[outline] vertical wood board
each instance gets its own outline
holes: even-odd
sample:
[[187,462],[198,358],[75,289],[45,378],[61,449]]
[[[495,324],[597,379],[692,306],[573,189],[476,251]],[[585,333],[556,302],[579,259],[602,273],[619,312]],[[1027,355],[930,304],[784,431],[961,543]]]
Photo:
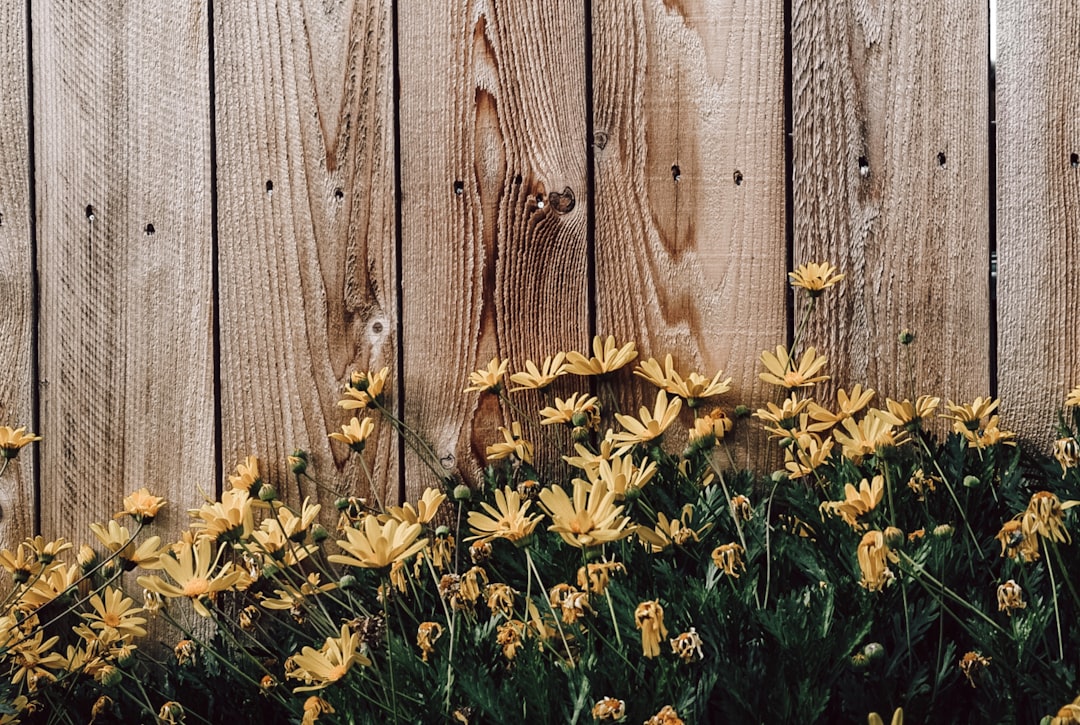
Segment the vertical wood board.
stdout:
[[[5,80],[0,87],[0,147],[0,247],[0,368],[0,424],[15,428],[23,426],[32,431],[33,421],[32,397],[34,385],[32,365],[33,308],[32,291],[33,273],[29,171],[27,62],[28,49],[26,6],[22,3],[9,3],[0,7],[0,72]],[[33,450],[25,448],[0,479],[0,548],[12,548],[23,538],[32,534],[35,505],[33,485]]]
[[[989,252],[987,72],[987,5],[928,0],[882,3],[854,0],[826,3],[795,0],[792,5],[793,184],[795,264],[829,261],[848,277],[818,300],[804,341],[829,357],[826,372],[834,377],[820,392],[832,400],[833,391],[859,383],[877,390],[876,406],[885,400],[932,393],[958,402],[989,393]],[[916,333],[916,341],[908,348],[898,342],[903,329]],[[796,318],[801,314],[806,296],[796,289]]]
[[[512,359],[512,370],[557,351],[583,348],[588,339],[588,199],[586,194],[584,20],[580,2],[497,2],[464,0],[439,4],[403,3],[399,11],[402,208],[402,281],[405,418],[427,438],[443,464],[474,481],[502,416],[491,395],[463,394],[470,372],[485,365],[494,356]],[[406,458],[406,492],[411,499],[435,481],[414,455]],[[538,409],[538,400],[526,398],[528,413]],[[535,426],[526,435],[536,439]]]
[[[757,378],[759,353],[786,341],[785,276],[786,271],[783,58],[783,3],[596,0],[593,5],[594,132],[596,179],[597,326],[600,333],[638,342],[640,360],[672,353],[677,369],[712,375],[720,368],[732,377],[733,390],[715,401],[730,411],[736,405],[762,406],[774,393]],[[736,440],[749,442],[758,464],[771,460],[757,427],[749,423],[749,433],[737,432]],[[654,389],[640,387],[650,408]]]
[[[327,436],[348,422],[352,414],[336,406],[352,373],[389,367],[392,373],[397,365],[392,30],[390,0],[354,0],[328,6],[320,1],[271,3],[253,0],[218,4],[215,9],[216,96],[219,204],[222,448],[226,472],[248,455],[258,455],[263,476],[289,500],[298,500],[297,485],[285,462],[295,448],[309,452],[313,474],[332,490],[318,491],[306,480],[302,494],[319,499],[329,512],[336,493],[367,496],[371,489],[359,459]],[[397,496],[397,440],[389,425],[380,424],[364,455],[380,498]],[[394,409],[398,382],[391,377],[386,405]]]
[[196,0],[168,4],[95,0],[79,3],[35,2],[33,28],[39,256],[41,274],[40,339],[42,427],[42,524],[45,534],[90,540],[87,524],[112,517],[126,493],[143,486],[168,499],[169,507],[153,526],[164,538],[187,524],[186,510],[213,489],[214,451],[208,49],[206,3]]
[[1048,448],[1065,395],[1080,383],[1080,331],[1075,318],[1080,306],[1080,75],[1076,39],[1080,34],[1080,7],[1070,0],[1057,0],[1033,5],[1017,2],[1001,3],[999,14],[997,79],[998,223],[997,230],[999,267],[998,292],[999,385],[1003,425]]

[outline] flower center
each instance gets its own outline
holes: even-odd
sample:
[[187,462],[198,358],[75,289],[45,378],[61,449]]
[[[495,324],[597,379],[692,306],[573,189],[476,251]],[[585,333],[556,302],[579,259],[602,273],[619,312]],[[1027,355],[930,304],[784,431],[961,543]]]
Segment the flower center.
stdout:
[[203,578],[193,578],[184,584],[183,591],[184,596],[191,598],[196,598],[206,594],[209,590],[209,582]]

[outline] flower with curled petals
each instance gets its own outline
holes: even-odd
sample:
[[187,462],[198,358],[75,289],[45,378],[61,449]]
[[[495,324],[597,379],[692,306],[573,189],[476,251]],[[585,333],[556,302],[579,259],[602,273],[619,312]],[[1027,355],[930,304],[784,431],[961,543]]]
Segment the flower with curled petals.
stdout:
[[637,357],[636,345],[632,342],[627,343],[621,347],[617,347],[614,336],[609,336],[603,341],[600,336],[595,336],[592,343],[593,357],[589,358],[578,352],[574,351],[567,353],[567,358],[566,372],[584,376],[597,376],[609,374],[623,367]]
[[301,652],[290,657],[292,668],[287,670],[286,677],[292,679],[303,679],[306,685],[295,688],[294,692],[314,691],[324,688],[342,679],[353,665],[370,666],[372,661],[360,652],[360,639],[359,634],[351,632],[347,624],[342,624],[339,637],[328,637],[320,650],[307,646],[302,648]]
[[506,372],[509,364],[509,360],[501,360],[496,356],[491,359],[486,367],[470,373],[469,377],[470,385],[463,390],[463,392],[478,392],[483,393],[490,392],[498,394],[502,388],[502,379]]
[[526,390],[542,390],[546,388],[558,378],[566,373],[565,367],[566,353],[559,352],[554,356],[545,357],[539,369],[532,360],[527,360],[525,364],[526,371],[510,374],[510,380],[518,386],[509,390],[510,393]]

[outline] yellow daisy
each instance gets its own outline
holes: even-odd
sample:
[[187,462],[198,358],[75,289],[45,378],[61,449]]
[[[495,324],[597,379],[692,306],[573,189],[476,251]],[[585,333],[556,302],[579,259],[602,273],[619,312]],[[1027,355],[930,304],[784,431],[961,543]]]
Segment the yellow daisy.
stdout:
[[539,369],[532,360],[527,360],[525,364],[526,370],[522,372],[518,372],[510,375],[511,382],[516,383],[518,387],[510,389],[509,392],[517,392],[523,390],[541,390],[547,387],[560,376],[566,374],[565,364],[566,356],[565,352],[559,352],[554,356],[545,357]]
[[238,489],[251,492],[253,487],[257,491],[261,482],[259,471],[258,459],[254,456],[247,456],[244,462],[238,464],[235,474],[232,474],[228,477],[230,485],[233,489]]
[[389,367],[384,367],[377,372],[361,371],[355,371],[351,374],[350,383],[345,390],[345,398],[339,401],[338,405],[347,410],[363,409],[373,404],[380,402],[389,374]]
[[404,523],[411,524],[428,524],[434,519],[441,505],[447,500],[447,496],[438,490],[428,487],[424,492],[415,507],[410,503],[406,502],[402,507],[388,507],[387,512],[395,518]]
[[817,297],[826,289],[834,285],[845,278],[845,274],[838,274],[838,270],[829,263],[807,263],[799,266],[794,272],[788,274],[791,286],[805,289],[811,298]]
[[89,622],[91,628],[99,631],[114,630],[123,638],[129,640],[135,637],[144,637],[147,631],[141,626],[148,620],[138,615],[142,613],[142,607],[134,607],[134,600],[125,596],[122,590],[107,586],[102,597],[95,593],[89,598],[93,611],[80,615]]
[[678,396],[685,400],[690,407],[697,407],[701,399],[719,395],[730,390],[731,377],[721,381],[722,371],[718,371],[711,380],[695,372],[691,372],[684,379],[673,367],[672,357],[669,353],[665,358],[663,369],[654,357],[639,364],[633,373],[671,394]]
[[800,387],[809,387],[828,380],[830,376],[818,374],[827,362],[826,357],[817,355],[815,348],[808,348],[803,355],[797,366],[784,346],[777,346],[775,355],[767,351],[763,351],[760,358],[767,371],[759,374],[759,378],[763,381],[789,389]]
[[822,512],[840,516],[856,532],[867,526],[860,522],[859,518],[874,510],[880,503],[884,494],[884,477],[879,475],[873,477],[872,483],[862,478],[858,490],[850,482],[844,486],[845,497],[843,501],[831,502],[824,502],[820,508]]
[[123,503],[125,508],[116,514],[114,518],[119,518],[125,515],[131,515],[138,523],[149,523],[166,504],[165,498],[151,495],[146,487],[142,487],[137,491],[124,498]]
[[347,425],[342,426],[340,433],[334,432],[329,434],[328,438],[347,444],[355,452],[362,453],[366,445],[367,440],[375,429],[373,419],[365,417],[362,421],[354,416]]
[[471,511],[468,516],[468,524],[474,535],[465,541],[488,541],[501,538],[517,543],[525,540],[531,536],[537,525],[543,517],[539,514],[530,517],[527,513],[533,501],[523,501],[519,493],[510,487],[505,487],[494,491],[495,507],[486,502],[479,503],[485,513],[478,511]]
[[319,690],[342,679],[353,665],[370,666],[372,661],[359,651],[360,645],[360,634],[350,632],[348,625],[342,624],[339,637],[328,637],[321,649],[317,650],[311,647],[303,647],[300,653],[289,658],[292,664],[292,669],[287,668],[286,678],[304,680],[305,685],[294,689],[294,692],[299,692]]
[[497,394],[502,388],[502,379],[506,372],[509,364],[509,360],[500,360],[496,355],[488,364],[486,369],[480,369],[469,374],[470,385],[463,390],[463,392],[492,392]]
[[541,491],[539,495],[542,504],[554,522],[549,530],[558,533],[567,544],[579,548],[586,548],[621,539],[632,533],[629,519],[621,515],[624,507],[616,505],[616,497],[603,481],[597,482],[590,489],[579,479],[574,485],[572,498],[558,485]]
[[363,520],[360,528],[345,528],[346,540],[337,540],[337,544],[346,554],[332,554],[328,557],[331,562],[363,568],[380,568],[387,567],[397,561],[407,559],[424,548],[429,543],[427,538],[418,538],[422,530],[421,524],[406,524],[392,518],[381,524],[375,515],[366,515]]
[[610,439],[623,445],[615,452],[622,454],[633,448],[634,445],[655,440],[664,433],[677,418],[683,401],[677,397],[669,402],[666,391],[659,390],[652,413],[645,406],[641,407],[639,412],[640,418],[616,413],[615,418],[625,430],[612,435]]
[[555,397],[555,405],[540,409],[541,425],[555,425],[564,424],[579,427],[596,427],[600,420],[600,406],[597,398],[583,393],[575,393],[565,400]]
[[512,422],[511,428],[499,427],[499,432],[504,436],[504,441],[495,443],[487,447],[486,452],[488,461],[502,460],[514,456],[520,461],[531,465],[533,461],[534,447],[532,443],[524,439],[520,422]]
[[584,376],[603,375],[613,372],[623,367],[637,357],[636,345],[632,342],[627,343],[620,348],[616,346],[614,336],[609,335],[605,341],[599,336],[594,337],[592,345],[593,357],[589,358],[580,353],[575,351],[567,353],[567,358],[566,372]]
[[176,558],[169,556],[160,557],[160,566],[175,583],[170,583],[156,576],[143,576],[136,579],[140,586],[169,598],[186,598],[190,600],[195,611],[203,617],[210,617],[211,613],[204,601],[212,601],[218,592],[229,590],[244,575],[229,562],[216,569],[218,550],[209,538],[200,537],[193,543],[182,541],[175,546]]
[[26,433],[26,427],[20,427],[16,429],[6,426],[0,426],[0,457],[7,459],[12,459],[16,457],[21,449],[30,443],[42,440],[41,436],[34,435],[33,433]]

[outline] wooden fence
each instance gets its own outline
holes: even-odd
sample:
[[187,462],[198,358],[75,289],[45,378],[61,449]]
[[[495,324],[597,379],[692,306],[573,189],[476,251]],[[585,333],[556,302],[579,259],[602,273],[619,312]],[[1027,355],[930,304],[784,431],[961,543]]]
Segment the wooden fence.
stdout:
[[[247,454],[258,455],[268,476],[295,495],[283,458],[296,447],[307,450],[321,476],[366,491],[361,465],[325,437],[348,417],[335,405],[352,370],[391,367],[390,403],[425,434],[442,460],[473,476],[497,422],[498,406],[461,393],[468,373],[497,354],[519,364],[557,350],[583,349],[596,331],[636,342],[646,356],[672,352],[681,367],[733,375],[729,404],[759,405],[772,394],[757,378],[759,352],[788,340],[795,321],[784,273],[802,261],[830,260],[849,275],[811,322],[807,339],[826,351],[836,380],[869,384],[886,396],[930,392],[955,399],[1000,392],[1006,426],[1045,439],[1065,391],[1080,380],[1078,197],[1080,193],[1080,74],[1075,47],[1080,21],[1074,0],[1001,3],[995,115],[989,77],[986,0],[436,0],[33,0],[0,5],[0,424],[28,424],[46,438],[0,479],[0,541],[9,543],[34,530],[76,537],[118,508],[122,494],[144,485],[172,500],[171,528]],[[384,495],[415,494],[429,479],[385,425],[365,460]],[[917,344],[901,350],[896,337],[903,328],[917,332]]]

